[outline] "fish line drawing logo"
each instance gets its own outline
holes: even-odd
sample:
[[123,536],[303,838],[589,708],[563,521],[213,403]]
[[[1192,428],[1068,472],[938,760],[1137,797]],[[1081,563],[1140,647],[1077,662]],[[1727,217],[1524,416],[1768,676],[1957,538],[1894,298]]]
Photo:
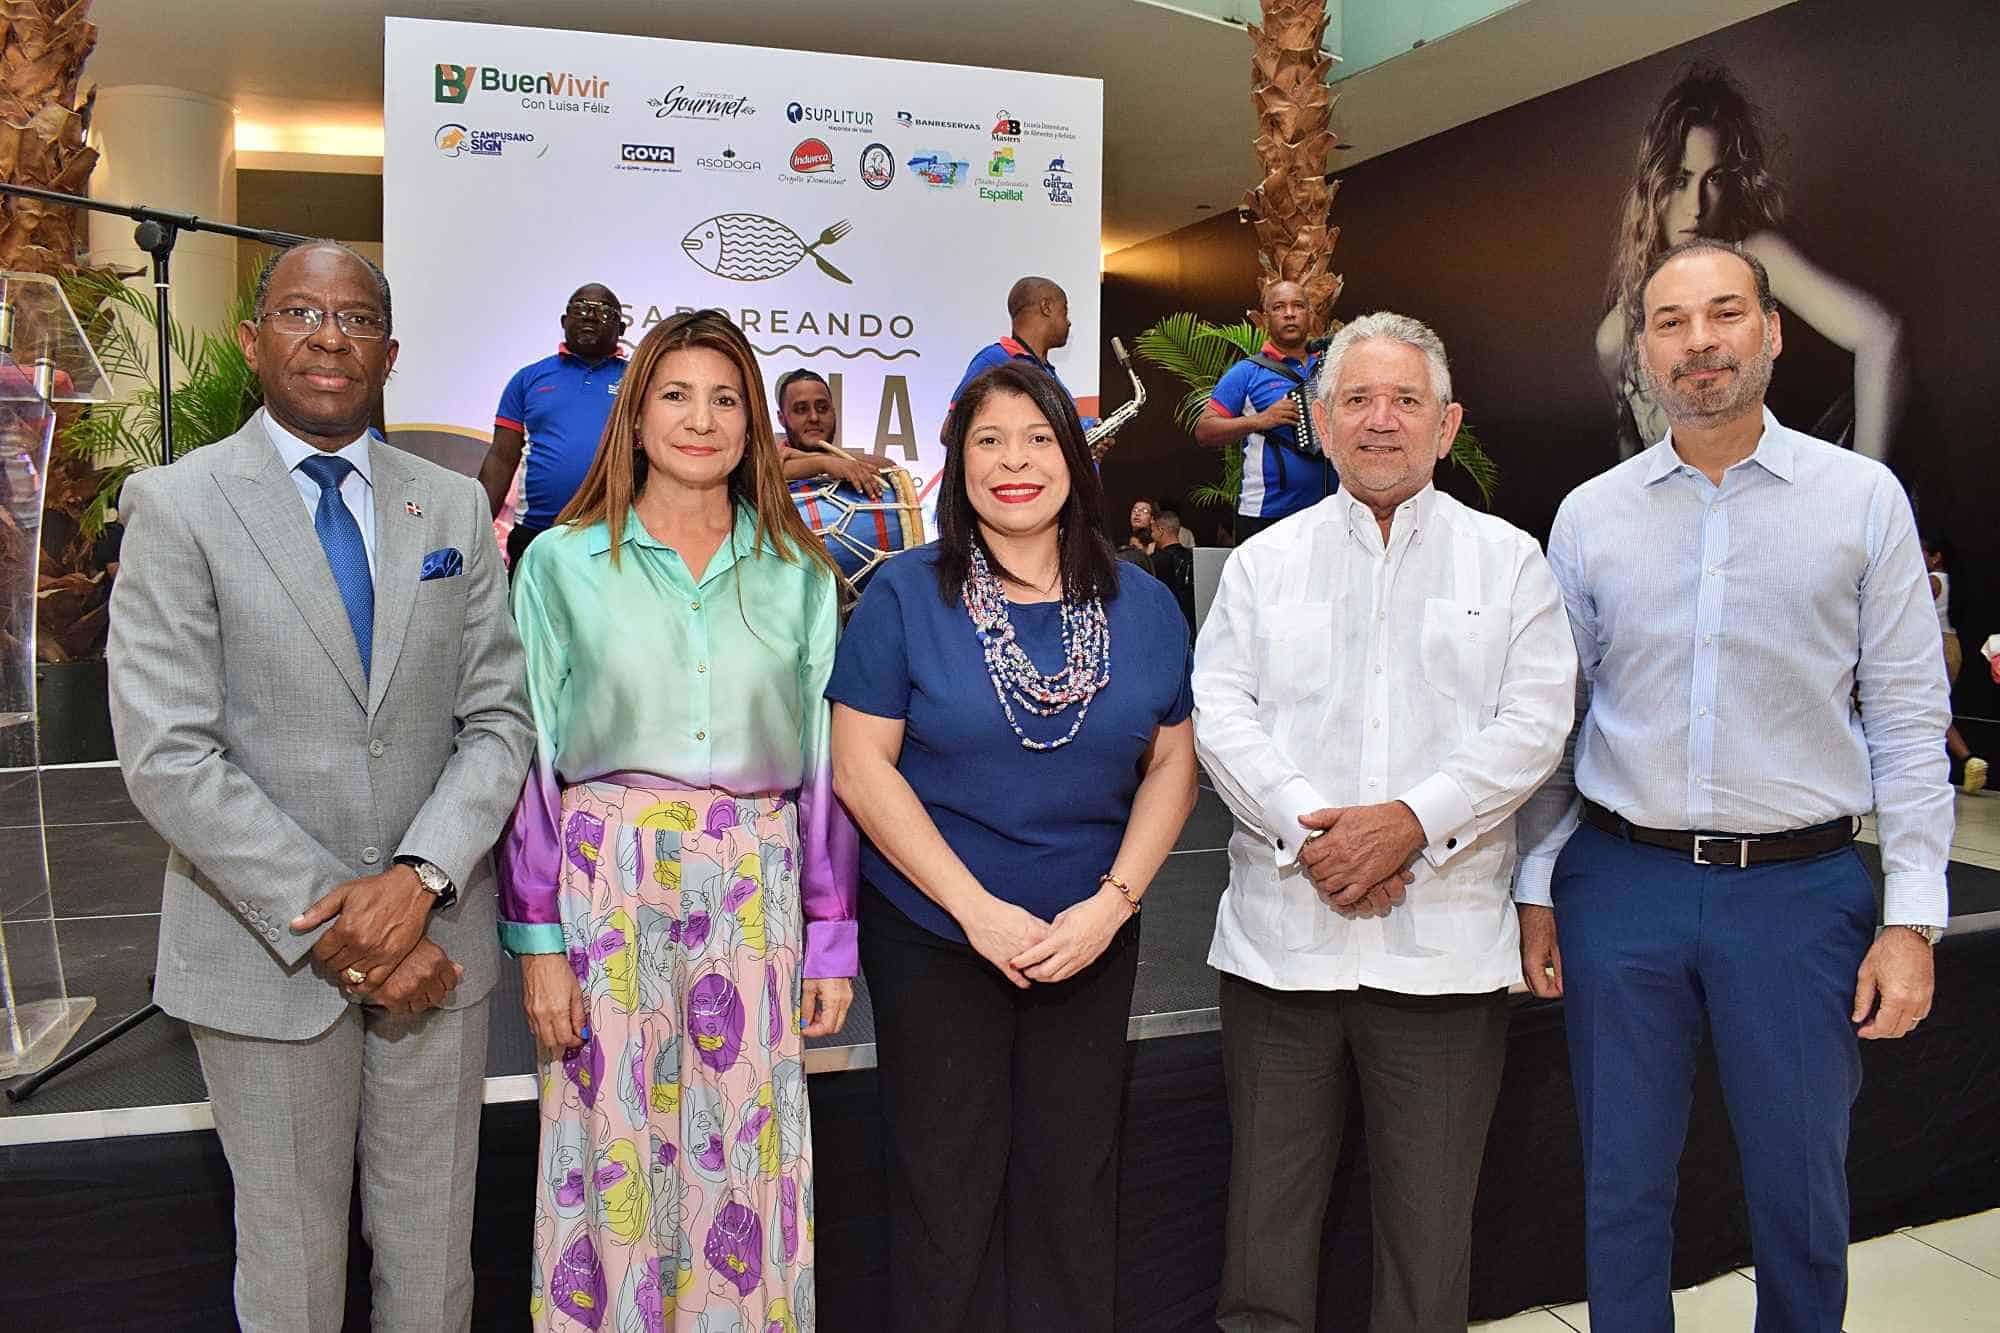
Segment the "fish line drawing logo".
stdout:
[[732,281],[757,282],[783,276],[809,257],[825,275],[851,286],[852,280],[817,252],[836,243],[852,231],[851,223],[843,219],[827,227],[810,244],[780,220],[755,214],[734,213],[715,216],[695,225],[680,242],[691,260],[706,271]]

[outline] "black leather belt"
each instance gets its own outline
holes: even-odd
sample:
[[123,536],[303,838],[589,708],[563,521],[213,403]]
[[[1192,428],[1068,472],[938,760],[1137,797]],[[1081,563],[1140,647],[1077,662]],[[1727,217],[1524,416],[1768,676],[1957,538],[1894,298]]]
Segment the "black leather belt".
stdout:
[[1689,855],[1695,865],[1740,868],[1769,863],[1794,861],[1822,855],[1853,842],[1859,822],[1848,816],[1810,827],[1769,834],[1750,835],[1650,829],[1630,823],[1613,812],[1585,798],[1582,803],[1582,819],[1604,832],[1639,843]]

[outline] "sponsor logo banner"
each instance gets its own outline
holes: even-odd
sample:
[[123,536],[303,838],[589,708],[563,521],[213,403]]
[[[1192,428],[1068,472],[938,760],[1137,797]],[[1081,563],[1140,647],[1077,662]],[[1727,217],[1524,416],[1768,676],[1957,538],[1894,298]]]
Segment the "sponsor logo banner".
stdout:
[[792,100],[785,109],[789,123],[801,124],[838,132],[868,133],[873,131],[873,112],[849,108],[811,105]]
[[986,168],[986,177],[997,178],[1013,175],[1016,169],[1015,149],[1010,145],[996,150],[992,153]]
[[871,143],[863,150],[859,160],[860,176],[864,185],[873,190],[885,190],[893,181],[896,165],[894,154],[885,144]]
[[1018,203],[1024,202],[1025,194],[1023,187],[1007,185],[992,185],[983,180],[978,184],[977,191],[979,198],[987,202]]
[[619,160],[616,166],[617,170],[665,174],[679,173],[676,149],[673,145],[626,143],[620,146]]
[[724,147],[719,154],[706,154],[695,157],[695,165],[703,171],[719,174],[730,174],[745,176],[761,172],[764,164],[756,159],[742,157],[731,147]]
[[1064,158],[1058,156],[1050,161],[1041,182],[1051,204],[1068,207],[1074,203],[1072,178]]
[[920,149],[904,164],[928,187],[934,189],[950,189],[963,185],[970,177],[970,163],[944,149]]
[[977,132],[987,127],[969,120],[943,119],[916,115],[907,110],[899,110],[897,114],[898,125],[905,129],[925,129],[956,130]]
[[997,115],[992,125],[990,133],[993,140],[1007,142],[1018,142],[1022,132],[1021,121],[1010,116],[1003,108]]
[[[448,123],[438,127],[432,140],[440,155],[449,158],[500,158],[510,148],[519,154],[536,141],[532,133],[475,128],[456,123]],[[547,152],[547,144],[539,150],[525,155],[539,157]]]
[[704,121],[732,122],[744,117],[754,116],[756,111],[747,94],[694,89],[685,84],[675,84],[660,96],[648,98],[646,104],[653,109],[656,119],[677,118]]
[[564,71],[511,71],[492,65],[480,66],[439,63],[434,66],[434,102],[463,105],[476,93],[483,97],[495,94],[514,95],[524,109],[609,114],[609,81],[595,74]]
[[808,138],[795,145],[788,157],[786,170],[780,172],[780,179],[790,183],[809,183],[827,185],[845,184],[846,177],[836,173],[834,155],[829,145],[820,138]]

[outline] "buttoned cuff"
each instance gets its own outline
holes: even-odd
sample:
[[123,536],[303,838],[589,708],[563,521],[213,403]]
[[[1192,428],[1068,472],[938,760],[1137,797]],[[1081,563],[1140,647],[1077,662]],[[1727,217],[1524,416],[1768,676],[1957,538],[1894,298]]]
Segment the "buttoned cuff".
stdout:
[[1475,810],[1460,785],[1441,771],[1431,775],[1397,798],[1415,814],[1427,841],[1421,855],[1434,867],[1441,867],[1469,842]]
[[1885,874],[1883,925],[1910,925],[1947,927],[1949,915],[1948,893],[1945,875],[1939,872],[1919,871],[1898,871]]
[[505,952],[514,957],[537,954],[566,953],[561,924],[557,923],[516,923],[502,920],[498,925],[500,943]]
[[801,975],[806,978],[852,978],[858,974],[858,922],[851,919],[828,919],[805,922],[805,947]]
[[1326,808],[1327,804],[1304,777],[1295,777],[1287,780],[1265,804],[1263,814],[1266,834],[1274,846],[1274,860],[1279,869],[1292,864],[1297,858],[1310,831],[1299,822],[1301,816]]
[[1551,885],[1557,858],[1553,855],[1528,855],[1521,858],[1514,880],[1513,899],[1517,904],[1553,907]]

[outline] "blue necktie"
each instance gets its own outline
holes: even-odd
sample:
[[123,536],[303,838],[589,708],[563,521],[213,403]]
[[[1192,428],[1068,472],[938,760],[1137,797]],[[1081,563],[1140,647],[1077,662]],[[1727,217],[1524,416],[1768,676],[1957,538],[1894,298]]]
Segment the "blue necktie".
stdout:
[[321,488],[313,522],[353,631],[364,676],[369,673],[372,643],[373,609],[373,584],[361,529],[340,495],[340,485],[354,468],[351,462],[336,455],[320,454],[300,461],[297,468]]

